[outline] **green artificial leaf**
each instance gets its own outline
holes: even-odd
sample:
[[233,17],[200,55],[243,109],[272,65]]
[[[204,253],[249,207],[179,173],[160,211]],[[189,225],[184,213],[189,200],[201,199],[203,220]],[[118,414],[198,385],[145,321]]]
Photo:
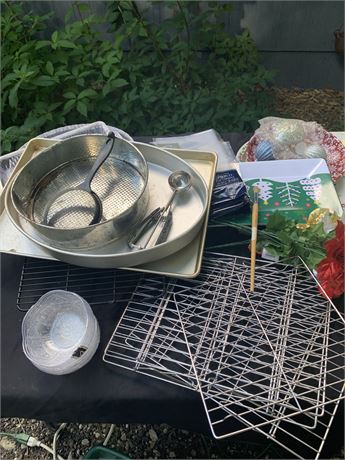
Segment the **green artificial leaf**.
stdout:
[[[261,233],[259,237],[259,246],[268,248],[274,252],[274,255],[278,255],[282,257],[301,257],[312,270],[325,258],[326,254],[324,247],[324,242],[333,236],[326,234],[322,222],[305,228],[298,228],[295,221],[279,215],[276,211],[268,220],[266,231]],[[272,238],[275,238],[274,245]]]
[[[299,258],[303,259],[310,269],[314,269],[326,256],[326,251],[324,246],[324,242],[335,237],[335,231],[328,233],[324,232],[323,224],[321,223],[304,228],[297,227],[295,221],[284,216],[278,216],[277,213],[269,217],[266,229],[259,229],[258,234],[257,248],[260,252],[265,248],[271,255],[278,256],[283,259],[289,258],[293,258],[297,264]],[[216,221],[234,228],[242,232],[247,233],[251,231],[250,227],[242,224],[235,224],[225,218]]]
[[282,214],[277,211],[275,211],[270,217],[267,223],[266,227],[267,231],[271,231],[273,232],[280,229],[284,228],[287,223],[287,218],[285,218]]
[[318,223],[311,226],[307,229],[307,233],[311,234],[315,237],[317,237],[322,238],[326,236],[326,234],[324,230],[323,223],[321,222]]
[[321,252],[311,253],[308,255],[306,257],[305,261],[309,268],[314,269],[315,269],[320,262],[326,257],[326,252],[324,251],[325,252],[319,251]]

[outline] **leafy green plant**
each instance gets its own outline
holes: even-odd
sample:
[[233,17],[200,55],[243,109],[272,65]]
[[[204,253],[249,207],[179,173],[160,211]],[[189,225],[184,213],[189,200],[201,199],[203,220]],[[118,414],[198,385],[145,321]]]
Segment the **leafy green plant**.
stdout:
[[334,237],[334,231],[326,233],[322,222],[310,226],[306,228],[300,228],[296,226],[296,222],[285,217],[277,211],[269,218],[266,228],[266,236],[264,235],[259,239],[258,250],[266,248],[270,254],[278,256],[282,258],[293,257],[301,257],[312,270],[326,257],[326,251],[324,247],[324,242]]
[[[91,14],[88,5],[74,1],[61,29],[54,31],[48,39],[40,39],[40,32],[46,28],[50,15],[41,16],[25,11],[22,2],[4,2],[1,19],[2,49],[1,69],[2,73],[2,154],[18,147],[35,135],[62,125],[100,120],[121,128],[132,134],[147,134],[158,135],[197,131],[213,127],[220,131],[253,130],[259,118],[269,113],[271,99],[265,90],[272,78],[272,74],[260,66],[257,49],[248,32],[232,37],[225,32],[223,21],[232,5],[215,2],[205,3],[175,1],[163,2],[171,11],[170,17],[157,26],[149,22],[138,1],[107,1],[107,12],[103,18]],[[104,24],[108,25],[107,39],[98,30]],[[72,8],[78,13],[79,20],[71,21]],[[151,7],[158,8],[158,2],[154,2]]]
[[[291,258],[291,262],[299,264],[299,257],[303,259],[310,269],[315,269],[318,264],[326,257],[326,250],[323,244],[327,241],[334,238],[335,234],[334,230],[327,233],[324,229],[323,222],[311,225],[304,228],[298,227],[296,221],[288,218],[276,211],[268,219],[266,227],[258,229],[258,237],[257,248],[260,253],[264,248],[273,256],[277,256],[281,259],[286,259]],[[222,219],[212,221],[210,226],[227,226],[247,235],[251,235],[251,230],[250,226],[234,223],[230,218],[225,217]],[[219,246],[215,246],[209,249],[229,247],[242,244],[243,242],[226,244]]]

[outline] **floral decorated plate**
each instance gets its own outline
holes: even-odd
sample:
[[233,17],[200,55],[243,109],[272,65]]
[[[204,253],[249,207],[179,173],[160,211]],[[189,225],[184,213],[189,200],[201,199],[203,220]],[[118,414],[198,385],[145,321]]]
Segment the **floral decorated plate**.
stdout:
[[[306,160],[281,160],[238,163],[238,170],[247,187],[249,195],[253,198],[253,187],[258,186],[260,190],[259,197],[259,224],[264,226],[271,214],[277,210],[287,217],[295,220],[300,223],[304,223],[312,210],[319,208],[326,208],[334,212],[340,217],[342,213],[342,208],[333,183],[325,159],[310,159]],[[238,215],[231,218],[239,223],[251,224],[251,215]]]
[[[333,181],[335,182],[340,178],[345,175],[345,148],[343,142],[330,132],[320,128],[317,133],[318,139],[318,144],[326,151],[326,161]],[[239,149],[236,156],[238,161],[243,162],[249,162],[256,161],[255,153],[259,142],[259,138],[255,135]]]

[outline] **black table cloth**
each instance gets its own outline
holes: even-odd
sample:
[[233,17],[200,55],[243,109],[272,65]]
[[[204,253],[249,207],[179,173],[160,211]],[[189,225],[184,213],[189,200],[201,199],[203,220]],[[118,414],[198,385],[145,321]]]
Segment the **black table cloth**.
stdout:
[[[63,376],[54,376],[42,373],[33,366],[23,354],[21,342],[21,324],[24,314],[15,307],[24,257],[1,254],[1,298],[2,302],[1,317],[1,379],[2,417],[14,417],[35,418],[55,422],[94,422],[129,423],[133,422],[158,423],[168,423],[186,428],[208,432],[208,425],[200,397],[197,393],[104,363],[101,358],[106,345],[123,310],[108,304],[94,306],[93,310],[99,322],[101,331],[101,340],[99,348],[90,363],[76,373]],[[235,151],[249,138],[250,134],[230,133],[222,137],[230,141]],[[149,142],[151,138],[145,137],[136,137],[138,141]],[[212,241],[220,241],[220,234],[218,230]],[[224,234],[228,239],[228,230]]]
[[171,410],[171,401],[174,401],[174,417],[178,418],[178,412],[194,416],[196,409],[200,414],[200,419],[204,419],[200,398],[191,391],[182,391],[178,388],[138,374],[105,364],[102,360],[102,354],[122,310],[110,304],[102,304],[92,307],[101,328],[101,340],[99,348],[90,363],[77,372],[63,376],[53,376],[40,372],[30,363],[21,350],[21,322],[25,313],[16,308],[17,291],[19,283],[23,258],[1,254],[2,272],[2,310],[1,325],[2,357],[1,361],[2,373],[2,416],[36,418],[54,422],[63,421],[131,423],[136,422],[159,423],[169,421]]
[[[107,423],[166,423],[182,428],[210,434],[205,412],[199,395],[195,392],[117,367],[104,363],[102,357],[106,345],[124,308],[108,304],[102,304],[92,307],[101,328],[101,340],[100,345],[93,359],[82,369],[69,375],[61,376],[53,376],[40,372],[29,362],[22,351],[21,338],[21,323],[25,313],[15,308],[24,258],[19,256],[1,254],[1,401],[2,405],[1,416],[9,417],[35,418],[52,422]],[[343,438],[343,403],[341,405],[325,446],[327,452],[335,452]],[[239,233],[225,229],[208,229],[207,244],[220,244],[234,238],[240,238]],[[250,136],[236,134],[223,137],[231,142],[235,151]],[[265,438],[252,430],[235,438],[266,442]],[[249,255],[247,248],[241,247],[235,251],[232,247],[231,254]],[[146,142],[148,138],[139,138]]]

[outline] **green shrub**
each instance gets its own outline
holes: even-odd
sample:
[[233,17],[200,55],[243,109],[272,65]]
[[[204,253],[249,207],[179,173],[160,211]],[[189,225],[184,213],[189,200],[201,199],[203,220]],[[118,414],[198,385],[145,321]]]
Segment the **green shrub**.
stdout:
[[[174,1],[162,2],[171,9],[171,17],[157,26],[149,23],[134,1],[107,2],[107,13],[101,18],[91,15],[87,5],[75,2],[72,7],[78,12],[80,20],[71,22],[72,9],[66,15],[64,27],[53,32],[49,39],[39,39],[39,33],[46,28],[50,15],[39,16],[31,12],[25,12],[21,2],[6,2],[3,6],[1,21],[2,47],[2,131],[2,154],[12,150],[39,133],[63,125],[101,120],[134,134],[159,135],[197,131],[213,127],[219,131],[242,131],[255,129],[259,118],[268,114],[271,102],[265,90],[273,75],[260,65],[257,49],[247,30],[231,38],[224,30],[223,20],[231,5],[214,2],[201,4],[205,11],[200,11],[199,3]],[[109,24],[108,38],[104,39],[98,31],[100,24]],[[159,6],[156,1],[151,8]]]

